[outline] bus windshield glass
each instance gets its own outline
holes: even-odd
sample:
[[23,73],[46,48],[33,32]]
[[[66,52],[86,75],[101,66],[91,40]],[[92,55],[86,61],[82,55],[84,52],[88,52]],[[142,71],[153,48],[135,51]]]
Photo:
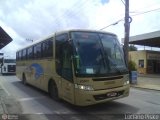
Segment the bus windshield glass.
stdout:
[[116,36],[111,34],[94,32],[72,32],[71,34],[71,38],[73,41],[74,56],[74,60],[75,72],[77,76],[105,76],[106,74],[110,75],[115,74],[120,74],[128,72],[126,66],[125,62],[124,57],[123,51],[118,41]]
[[14,59],[4,59],[4,63],[16,63],[16,60]]

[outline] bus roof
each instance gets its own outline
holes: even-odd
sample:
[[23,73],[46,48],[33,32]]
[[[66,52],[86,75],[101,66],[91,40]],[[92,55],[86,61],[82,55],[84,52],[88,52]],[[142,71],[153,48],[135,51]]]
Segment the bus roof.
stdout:
[[116,36],[116,34],[109,32],[99,30],[95,30],[83,29],[68,29],[70,30],[66,30],[53,33],[47,36],[37,40],[31,44],[24,47],[18,50],[17,51],[17,52],[24,49],[34,45],[43,41],[46,39],[53,37],[56,35],[58,35],[67,33],[76,31],[87,32],[94,32],[103,33],[110,34]]

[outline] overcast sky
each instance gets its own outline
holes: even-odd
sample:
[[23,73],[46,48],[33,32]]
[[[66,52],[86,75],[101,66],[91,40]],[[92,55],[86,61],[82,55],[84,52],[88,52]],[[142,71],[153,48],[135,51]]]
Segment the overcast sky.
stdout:
[[[0,51],[0,52],[4,52],[5,56],[15,57],[15,53],[17,49],[24,47],[26,45],[31,43],[30,41],[26,41],[26,39],[31,39],[35,40],[55,32],[58,31],[72,28],[76,28],[93,29],[98,30],[115,22],[124,18],[124,5],[121,0],[0,0],[0,6],[1,4],[0,13],[0,25],[14,40]],[[130,15],[133,19],[131,26],[130,34],[131,36],[160,30],[160,8],[160,0],[130,0]],[[120,40],[124,35],[124,21],[121,21],[116,25],[108,27],[103,31],[108,31],[117,34]],[[139,15],[133,16],[132,15],[138,14],[147,11],[153,10],[155,9],[159,9],[154,11]]]

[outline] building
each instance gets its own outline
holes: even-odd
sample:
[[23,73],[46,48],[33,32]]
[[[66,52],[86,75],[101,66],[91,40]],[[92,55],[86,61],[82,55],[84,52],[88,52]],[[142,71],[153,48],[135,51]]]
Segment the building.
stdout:
[[144,50],[140,50],[142,51],[130,51],[129,54],[129,60],[131,60],[135,62],[136,64],[136,66],[138,73],[145,74],[160,74],[160,52],[154,51]]
[[12,41],[12,39],[2,28],[1,26],[0,29],[0,49],[1,49],[6,46],[6,45]]
[[[135,62],[136,63],[136,67],[139,73],[146,74],[160,74],[160,52],[156,51],[146,50],[142,50],[140,51],[130,51],[129,54],[129,59]],[[149,33],[133,36],[132,35],[129,39],[129,44],[133,44],[138,45],[147,46],[160,48],[160,31],[156,31],[154,32]]]
[[[0,49],[1,49],[6,46],[6,45],[12,41],[12,39],[2,28],[1,26],[0,29]],[[3,61],[3,56],[4,58],[3,53],[0,53],[0,72],[1,74],[1,69]]]

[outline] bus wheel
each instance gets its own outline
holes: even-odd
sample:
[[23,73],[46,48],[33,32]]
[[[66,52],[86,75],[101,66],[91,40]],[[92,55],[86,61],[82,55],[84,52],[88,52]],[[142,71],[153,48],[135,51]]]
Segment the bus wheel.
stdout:
[[22,83],[25,85],[27,85],[26,80],[25,74],[23,74],[22,79]]
[[52,81],[50,81],[49,88],[49,93],[51,98],[57,101],[59,101],[58,90],[56,84]]

